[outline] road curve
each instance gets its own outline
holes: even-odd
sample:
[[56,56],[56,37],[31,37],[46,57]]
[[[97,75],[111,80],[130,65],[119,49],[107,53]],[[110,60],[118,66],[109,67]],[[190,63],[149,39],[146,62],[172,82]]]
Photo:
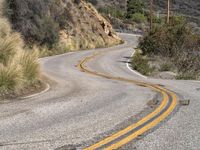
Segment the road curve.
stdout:
[[[131,125],[139,119],[147,115],[153,111],[152,109],[146,109],[148,101],[154,99],[162,100],[161,95],[151,89],[126,82],[114,80],[88,74],[77,69],[77,64],[86,58],[93,55],[94,52],[101,52],[102,54],[95,57],[95,59],[87,63],[87,67],[100,73],[138,81],[145,82],[152,84],[162,84],[165,88],[175,92],[181,98],[188,98],[193,100],[190,106],[182,108],[176,113],[164,124],[138,141],[131,142],[123,147],[125,149],[155,149],[173,149],[188,148],[187,142],[193,145],[193,149],[199,147],[199,130],[200,115],[196,113],[199,108],[200,102],[197,100],[200,99],[199,91],[200,87],[198,82],[192,81],[174,81],[151,79],[144,79],[130,71],[126,67],[127,58],[133,53],[132,47],[136,47],[138,37],[126,34],[119,35],[125,39],[126,43],[121,45],[110,48],[94,50],[83,51],[45,58],[41,59],[42,69],[54,82],[51,83],[51,90],[38,96],[23,100],[9,101],[0,104],[0,149],[64,149],[76,147],[78,149],[83,149]],[[193,127],[185,132],[185,128],[189,127]],[[167,92],[167,97],[171,95]],[[140,114],[144,111],[144,116]],[[177,137],[182,132],[181,136]],[[195,136],[195,139],[190,139]],[[169,132],[171,138],[169,139]]]
[[126,82],[138,85],[139,86],[143,86],[151,89],[161,94],[163,98],[161,104],[152,112],[137,122],[133,124],[129,125],[129,126],[98,142],[84,149],[85,150],[103,149],[108,150],[118,149],[124,145],[135,139],[157,125],[167,117],[175,109],[177,102],[177,98],[176,94],[158,85],[154,85],[149,83],[141,82],[136,80],[132,80],[120,77],[117,77],[110,75],[103,74],[89,69],[85,66],[86,63],[92,59],[96,59],[94,58],[99,54],[93,54],[93,55],[82,60],[78,65],[79,70],[94,75],[114,80]]

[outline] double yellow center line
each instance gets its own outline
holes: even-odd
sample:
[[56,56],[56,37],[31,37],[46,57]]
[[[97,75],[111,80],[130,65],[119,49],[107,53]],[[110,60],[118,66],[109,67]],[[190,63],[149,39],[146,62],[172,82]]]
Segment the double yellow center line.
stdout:
[[110,79],[126,82],[138,85],[139,86],[143,86],[151,89],[161,94],[162,96],[162,100],[159,106],[152,112],[137,122],[129,126],[98,142],[84,149],[85,150],[92,150],[99,149],[112,150],[117,149],[128,143],[157,125],[162,121],[169,116],[171,112],[175,109],[177,102],[177,98],[176,94],[160,86],[148,83],[142,82],[137,81],[120,77],[116,77],[100,73],[90,70],[86,67],[86,63],[101,53],[96,53],[91,56],[87,57],[80,62],[77,66],[81,71],[94,75]]

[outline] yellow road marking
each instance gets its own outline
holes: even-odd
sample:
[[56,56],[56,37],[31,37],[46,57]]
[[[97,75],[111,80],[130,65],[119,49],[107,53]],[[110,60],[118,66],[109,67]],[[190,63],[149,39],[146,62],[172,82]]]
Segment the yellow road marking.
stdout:
[[164,98],[162,102],[157,109],[145,117],[141,120],[136,123],[131,125],[124,129],[114,134],[109,137],[108,137],[97,143],[85,149],[86,150],[92,150],[102,146],[106,144],[107,143],[108,143],[130,131],[141,125],[157,114],[166,106],[168,99],[168,95],[165,95],[167,94],[163,92],[162,94]]
[[108,147],[107,150],[117,149],[125,144],[126,144],[134,139],[138,136],[142,134],[155,126],[163,120],[173,111],[176,106],[176,103],[177,99],[176,94],[166,89],[156,85],[150,84],[128,79],[119,77],[115,77],[108,75],[103,74],[87,69],[84,65],[90,60],[96,57],[96,56],[100,54],[98,53],[95,54],[89,57],[87,57],[80,62],[77,67],[82,71],[86,72],[93,75],[100,76],[106,78],[133,83],[138,85],[147,87],[152,89],[162,94],[163,98],[162,102],[161,103],[158,108],[157,108],[151,113],[136,123],[131,125],[124,129],[112,135],[93,145],[83,150],[93,150],[98,148],[110,142],[127,133],[132,130],[141,125],[163,110],[165,106],[166,106],[169,99],[167,92],[168,93],[173,97],[172,98],[172,103],[168,109],[164,113],[154,120],[148,124],[132,134],[118,142]]
[[137,136],[141,135],[158,124],[168,116],[169,116],[169,115],[174,109],[176,105],[176,96],[174,96],[172,103],[168,109],[160,116],[153,121],[148,124],[142,128],[135,132],[129,136],[118,142],[106,148],[105,150],[113,150],[119,148],[124,145],[136,138]]

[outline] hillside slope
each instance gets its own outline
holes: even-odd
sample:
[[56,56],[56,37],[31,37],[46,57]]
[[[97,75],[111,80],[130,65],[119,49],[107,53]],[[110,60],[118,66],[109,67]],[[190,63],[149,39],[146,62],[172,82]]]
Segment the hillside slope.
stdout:
[[[36,43],[42,45],[48,44],[51,47],[57,43],[61,43],[66,48],[72,50],[91,48],[104,47],[118,44],[122,41],[116,34],[113,30],[111,24],[99,14],[93,6],[89,4],[82,0],[8,0],[8,14],[11,21],[14,29],[21,32],[26,42],[31,43]],[[9,13],[11,9],[12,13]]]
[[[191,21],[193,21],[199,24],[200,26],[200,17],[199,19],[200,13],[200,0],[173,0],[172,3],[173,3],[172,8],[173,12],[179,14],[185,15]],[[120,8],[125,8],[126,6],[126,1],[128,0],[110,0],[112,1],[104,0],[98,0],[96,4],[97,8],[102,7],[108,6]],[[155,10],[156,11],[160,11],[163,13],[167,12],[166,11],[167,0],[154,0]],[[147,7],[149,6],[149,0],[141,0],[145,2]],[[94,0],[89,0],[92,1],[96,1]]]

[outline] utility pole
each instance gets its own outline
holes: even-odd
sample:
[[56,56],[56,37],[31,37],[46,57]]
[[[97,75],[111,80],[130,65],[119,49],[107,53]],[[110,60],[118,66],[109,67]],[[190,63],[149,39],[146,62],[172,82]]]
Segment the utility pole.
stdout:
[[153,26],[153,0],[150,0],[150,32],[152,30]]
[[167,24],[169,24],[170,20],[170,0],[168,0],[167,9]]

